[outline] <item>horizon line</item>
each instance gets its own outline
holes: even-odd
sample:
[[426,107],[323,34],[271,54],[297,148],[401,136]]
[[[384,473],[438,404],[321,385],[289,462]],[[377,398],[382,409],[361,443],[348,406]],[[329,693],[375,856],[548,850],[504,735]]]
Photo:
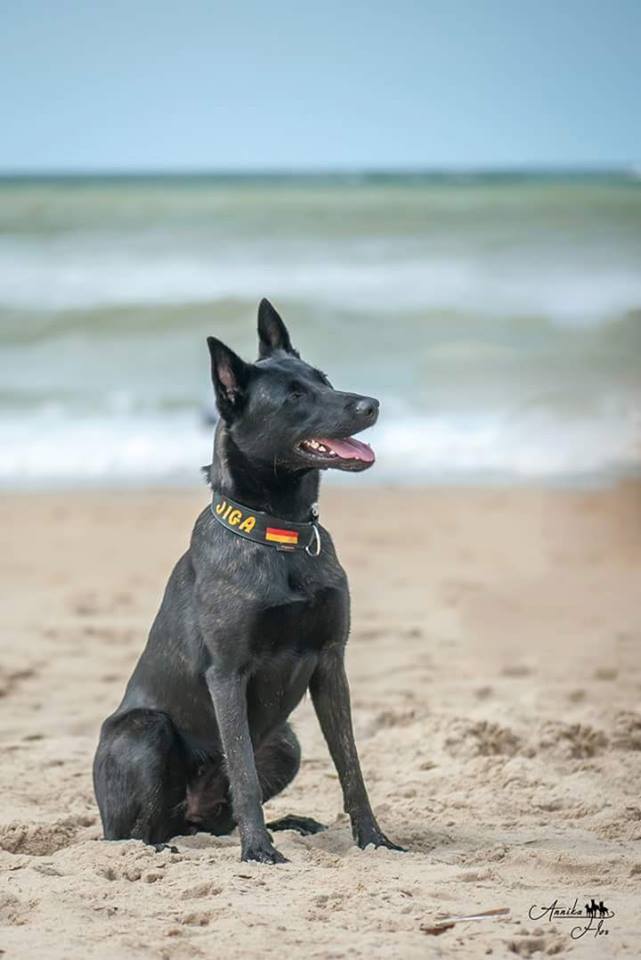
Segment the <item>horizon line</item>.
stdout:
[[0,169],[0,180],[124,179],[163,178],[219,178],[223,179],[334,178],[452,177],[461,178],[467,177],[588,176],[616,175],[641,178],[641,163],[613,164],[585,164],[532,164],[514,165],[442,166],[317,167],[266,167],[262,168],[194,167],[138,167],[34,168]]

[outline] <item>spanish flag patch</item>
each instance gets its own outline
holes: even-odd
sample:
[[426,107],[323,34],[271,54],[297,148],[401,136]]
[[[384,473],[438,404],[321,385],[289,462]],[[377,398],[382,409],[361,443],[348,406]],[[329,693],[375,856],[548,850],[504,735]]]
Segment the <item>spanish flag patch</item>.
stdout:
[[268,541],[294,546],[298,545],[299,536],[298,532],[291,530],[287,530],[271,527],[267,527],[265,533],[265,539]]

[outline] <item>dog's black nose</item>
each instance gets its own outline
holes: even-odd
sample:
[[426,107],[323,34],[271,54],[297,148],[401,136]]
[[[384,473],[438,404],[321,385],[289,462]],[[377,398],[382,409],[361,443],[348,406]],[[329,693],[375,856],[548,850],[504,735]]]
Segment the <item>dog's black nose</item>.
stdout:
[[355,412],[358,416],[373,422],[376,420],[379,408],[379,403],[377,399],[366,397],[361,397],[356,403],[354,408]]

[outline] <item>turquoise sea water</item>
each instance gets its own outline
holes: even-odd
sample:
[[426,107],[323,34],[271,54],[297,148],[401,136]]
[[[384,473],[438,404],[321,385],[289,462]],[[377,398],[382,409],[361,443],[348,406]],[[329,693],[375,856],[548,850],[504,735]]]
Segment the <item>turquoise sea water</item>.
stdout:
[[380,396],[383,415],[370,435],[379,463],[365,477],[370,481],[562,481],[604,479],[638,473],[641,462],[641,180],[636,175],[608,175],[92,178],[0,181],[0,484],[198,482],[197,467],[208,460],[212,435],[203,415],[211,401],[205,335],[215,333],[248,358],[256,356],[255,311],[258,298],[267,295],[279,307],[302,354],[327,371],[336,385]]

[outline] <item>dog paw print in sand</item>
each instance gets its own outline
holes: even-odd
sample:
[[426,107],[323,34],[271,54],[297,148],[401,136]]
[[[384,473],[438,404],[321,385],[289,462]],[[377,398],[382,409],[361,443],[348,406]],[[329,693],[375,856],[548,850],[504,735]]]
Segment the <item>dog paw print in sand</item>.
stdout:
[[501,671],[502,675],[509,678],[522,678],[529,677],[533,671],[531,667],[524,663],[514,663],[512,664],[508,664],[503,667]]
[[165,878],[164,865],[160,865],[154,869],[146,869],[137,863],[125,863],[116,865],[110,864],[97,867],[95,871],[97,876],[109,881],[120,881],[154,883],[161,881]]
[[108,612],[129,612],[135,605],[134,596],[128,592],[120,591],[113,593],[109,599],[90,590],[72,594],[68,599],[68,607],[73,614],[80,618],[90,618]]
[[593,675],[595,680],[602,681],[615,681],[618,677],[619,673],[617,669],[609,666],[601,666],[596,668]]
[[205,881],[184,889],[180,895],[180,900],[185,900],[202,899],[221,894],[223,890],[222,886],[210,881]]
[[0,895],[0,925],[5,926],[21,926],[28,923],[30,913],[37,904],[34,900],[28,901],[22,900],[12,894],[7,893]]
[[382,730],[411,726],[425,716],[425,712],[415,707],[405,709],[390,709],[381,711],[374,716],[367,725],[364,731],[364,737],[370,737]]
[[36,675],[36,669],[35,665],[26,665],[9,669],[0,668],[0,698],[8,697],[26,681]]
[[454,755],[464,757],[485,756],[512,756],[519,752],[522,746],[522,741],[513,731],[496,723],[485,721],[454,720],[449,724],[450,729],[445,739],[445,748]]
[[91,592],[84,592],[72,595],[69,599],[68,605],[72,613],[79,617],[92,617],[99,613],[100,609],[100,605],[96,594]]
[[542,727],[540,736],[539,745],[542,750],[549,750],[567,759],[582,759],[594,757],[603,752],[608,745],[608,739],[604,732],[585,724],[568,724],[551,720]]
[[519,930],[514,937],[506,942],[506,947],[510,954],[514,954],[520,957],[547,956],[559,955],[565,952],[567,948],[567,939],[553,926],[548,930],[536,929],[530,932],[524,929]]
[[208,926],[211,921],[216,915],[216,911],[210,910],[194,910],[186,913],[179,918],[179,923],[183,925],[195,927],[203,927]]
[[637,751],[641,750],[641,714],[631,711],[622,711],[616,716],[612,737],[612,743],[615,748],[625,750]]

